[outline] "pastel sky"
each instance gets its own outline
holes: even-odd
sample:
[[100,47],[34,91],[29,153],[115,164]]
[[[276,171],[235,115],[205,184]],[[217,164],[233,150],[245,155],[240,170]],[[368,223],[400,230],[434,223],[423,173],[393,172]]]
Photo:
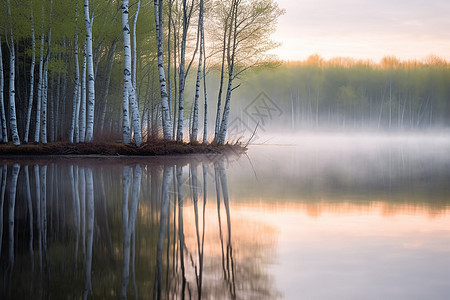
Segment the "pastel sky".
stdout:
[[280,7],[285,9],[286,13],[279,18],[277,30],[271,38],[283,44],[272,52],[284,60],[302,60],[316,53],[327,59],[334,57],[341,56],[378,61],[385,55],[394,55],[402,59],[422,59],[431,54],[450,60],[450,0],[301,0],[297,1],[289,0],[277,0]]

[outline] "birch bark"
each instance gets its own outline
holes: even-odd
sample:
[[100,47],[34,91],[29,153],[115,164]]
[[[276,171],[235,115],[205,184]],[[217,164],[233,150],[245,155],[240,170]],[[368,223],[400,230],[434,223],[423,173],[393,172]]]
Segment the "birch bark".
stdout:
[[12,139],[14,145],[20,145],[20,141],[18,132],[16,115],[15,98],[15,53],[13,32],[12,25],[11,15],[10,0],[7,1],[8,7],[8,17],[10,33],[9,42],[7,38],[6,40],[10,54],[10,67],[9,90],[9,100],[10,122],[10,127]]
[[30,88],[28,105],[27,112],[26,126],[25,130],[24,139],[24,143],[28,143],[30,125],[31,121],[31,116],[33,103],[34,89],[34,73],[36,56],[36,52],[34,24],[34,17],[33,10],[32,1],[30,1],[30,8],[31,28],[31,32],[32,54],[32,59],[30,69]]
[[[78,118],[79,102],[78,103],[79,96],[80,82],[79,77],[80,73],[79,68],[78,45],[78,28],[76,28],[74,38],[74,57],[75,69],[74,80],[75,82],[73,98],[71,130],[69,141],[72,143],[75,141],[77,144],[79,140]],[[78,1],[76,2],[75,19],[75,23],[78,24]]]
[[156,29],[157,48],[158,62],[158,66],[160,86],[161,94],[162,118],[163,134],[164,139],[170,140],[173,138],[172,131],[172,123],[168,103],[168,96],[167,92],[166,79],[164,67],[163,52],[163,31],[162,4],[163,4],[162,0],[154,0],[154,6]]
[[86,33],[86,44],[87,66],[87,94],[88,92],[87,101],[87,118],[86,135],[85,142],[91,142],[93,138],[94,117],[95,95],[95,84],[94,71],[93,54],[92,35],[92,31],[93,17],[90,17],[89,10],[89,0],[84,0],[84,10]]

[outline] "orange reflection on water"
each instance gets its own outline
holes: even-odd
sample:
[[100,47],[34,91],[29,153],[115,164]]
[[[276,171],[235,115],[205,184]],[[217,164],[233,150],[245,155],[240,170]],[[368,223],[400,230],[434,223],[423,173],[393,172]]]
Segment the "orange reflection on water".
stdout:
[[[234,231],[240,234],[253,224],[258,224],[262,222],[276,234],[276,263],[268,270],[275,278],[277,288],[282,291],[286,299],[293,299],[301,295],[306,298],[345,298],[351,295],[357,298],[364,298],[368,291],[378,287],[372,296],[376,298],[395,297],[400,289],[402,298],[417,295],[424,296],[437,292],[444,293],[449,290],[444,276],[449,275],[450,235],[450,209],[446,207],[438,209],[424,205],[398,204],[379,202],[354,204],[346,202],[338,203],[320,203],[244,204],[235,204],[230,207],[236,218],[247,221],[241,224],[233,224]],[[419,279],[416,285],[411,284]]]

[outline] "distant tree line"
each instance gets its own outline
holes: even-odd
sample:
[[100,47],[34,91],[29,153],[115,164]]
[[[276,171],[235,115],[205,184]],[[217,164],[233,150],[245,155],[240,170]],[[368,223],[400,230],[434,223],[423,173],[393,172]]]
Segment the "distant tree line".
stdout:
[[[318,55],[313,55],[304,61],[283,63],[277,67],[255,72],[238,92],[236,98],[252,100],[259,91],[264,91],[284,110],[279,123],[269,125],[275,128],[307,129],[316,128],[365,128],[394,130],[445,127],[450,126],[450,63],[443,59],[435,56],[430,56],[420,61],[416,60],[402,61],[395,57],[386,56],[379,63],[343,58],[325,60]],[[245,104],[233,112],[239,116],[239,111]]]
[[[276,46],[268,37],[275,29],[277,19],[283,12],[273,0],[229,0],[225,1],[205,0],[156,0],[148,2],[121,0],[65,0],[61,1],[45,0],[1,0],[0,5],[0,79],[1,141],[15,143],[44,143],[56,141],[89,142],[96,140],[121,140],[125,143],[135,143],[139,146],[143,141],[158,138],[207,142],[225,143],[228,125],[232,92],[238,86],[234,79],[247,70],[263,64],[267,59],[266,52]],[[207,127],[208,121],[207,108],[201,114],[202,104],[208,108],[206,78],[210,68],[221,69],[221,86],[209,95],[212,106],[216,106],[214,139],[210,138]],[[194,68],[196,80],[187,80],[189,74]],[[186,94],[191,89],[193,96],[187,100]],[[201,115],[204,121],[203,128],[199,125]],[[199,131],[203,131],[203,137],[199,139]]]

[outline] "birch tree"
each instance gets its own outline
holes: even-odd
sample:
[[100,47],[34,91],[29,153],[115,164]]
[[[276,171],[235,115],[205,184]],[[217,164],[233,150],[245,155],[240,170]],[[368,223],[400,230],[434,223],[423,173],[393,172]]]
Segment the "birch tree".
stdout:
[[43,94],[43,83],[44,53],[44,37],[45,39],[44,30],[44,7],[42,4],[41,9],[41,28],[40,47],[39,70],[38,94],[37,96],[36,109],[35,134],[34,142],[38,144],[40,140],[41,124],[41,105]]
[[86,77],[87,65],[86,44],[85,45],[83,49],[83,61],[81,77],[81,99],[79,115],[79,142],[84,143],[86,140],[86,124],[87,118],[86,120],[87,114],[86,110],[87,108],[86,98],[87,96],[87,89],[86,85],[87,85]]
[[[141,145],[142,141],[140,126],[140,122],[139,111],[136,98],[135,84],[132,80],[132,72],[131,41],[129,23],[129,13],[128,0],[123,0],[122,5],[122,23],[124,43],[124,57],[125,61],[124,72],[124,83],[123,104],[124,114],[123,137],[125,143],[129,143],[131,139],[129,136],[130,132],[129,128],[126,128],[126,123],[125,112],[128,108],[126,105],[127,100],[129,100],[124,98],[128,96],[131,107],[132,113],[132,117],[135,141],[138,147]],[[139,12],[137,10],[136,14]],[[134,69],[134,74],[136,71]]]
[[50,0],[50,7],[49,20],[50,26],[48,31],[47,42],[47,52],[44,63],[44,68],[43,89],[42,93],[41,116],[41,142],[45,144],[47,143],[47,118],[48,120],[47,114],[48,92],[48,78],[49,64],[51,53],[50,49],[52,34],[52,28],[51,24],[52,22],[53,0]]
[[193,115],[191,135],[190,139],[191,143],[197,141],[198,129],[198,104],[200,93],[200,85],[202,73],[203,54],[204,47],[203,42],[204,44],[204,37],[202,27],[203,29],[203,21],[204,1],[200,0],[199,7],[199,15],[197,35],[197,44],[199,44],[199,50],[200,48],[197,70],[196,88],[193,107]]
[[[222,20],[221,27],[224,31],[224,46],[222,50],[222,68],[226,61],[228,80],[223,113],[218,133],[216,119],[216,136],[215,141],[220,144],[224,144],[228,128],[232,92],[240,85],[234,86],[234,80],[239,77],[242,73],[265,62],[265,53],[278,45],[270,40],[270,34],[274,31],[276,22],[279,16],[284,13],[273,0],[232,0],[230,5],[222,5],[216,1],[217,6]],[[220,100],[218,100],[218,112],[217,116],[220,116],[219,109]]]
[[15,48],[11,15],[11,9],[10,0],[7,0],[7,11],[9,27],[10,35],[6,40],[10,55],[9,94],[10,127],[12,139],[14,145],[20,145],[20,141],[18,132],[16,115],[15,94]]
[[93,138],[94,117],[95,95],[95,89],[94,66],[93,59],[92,32],[93,16],[91,17],[89,13],[89,0],[84,0],[84,12],[86,32],[86,44],[87,66],[87,95],[88,93],[87,102],[87,113],[86,142],[91,142]]
[[189,25],[190,27],[190,21],[194,5],[193,0],[190,6],[188,5],[186,0],[182,0],[182,20],[182,36],[180,50],[179,80],[178,89],[179,89],[178,96],[178,112],[177,141],[183,141],[183,132],[184,110],[184,92],[185,88],[186,78],[189,72],[190,67],[198,49],[198,43],[193,55],[192,60],[186,69],[185,63],[186,63],[185,57],[186,55],[186,47]]
[[203,49],[204,56],[203,73],[203,77],[204,97],[204,114],[203,139],[202,143],[205,145],[207,144],[208,124],[208,108],[207,93],[206,72],[206,55],[204,37],[204,27],[202,23],[201,32],[203,41],[203,45],[204,51]]
[[34,18],[32,1],[30,1],[30,10],[31,32],[32,54],[32,59],[30,69],[30,83],[29,98],[27,112],[26,125],[24,137],[24,143],[28,143],[30,125],[31,121],[32,108],[33,104],[34,90],[34,74],[35,66],[36,52],[34,24]]
[[172,131],[172,124],[168,102],[168,98],[165,73],[164,66],[163,43],[163,0],[154,0],[154,10],[156,29],[157,54],[158,58],[158,66],[160,86],[161,100],[162,115],[163,137],[165,139],[170,140],[173,138]]
[[75,27],[74,42],[74,64],[75,68],[74,77],[74,88],[72,108],[72,119],[70,133],[70,137],[69,139],[70,143],[73,143],[75,138],[75,142],[78,143],[78,135],[79,133],[78,122],[79,100],[78,102],[79,96],[80,83],[79,79],[80,73],[79,69],[78,44],[78,1],[76,1],[75,14],[75,23],[76,29]]

